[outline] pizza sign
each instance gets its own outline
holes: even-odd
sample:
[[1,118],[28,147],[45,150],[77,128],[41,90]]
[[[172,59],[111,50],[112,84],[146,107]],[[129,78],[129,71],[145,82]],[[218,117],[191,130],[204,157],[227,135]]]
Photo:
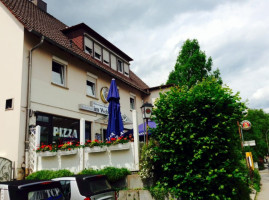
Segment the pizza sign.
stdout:
[[250,130],[251,128],[251,123],[247,120],[245,120],[241,122],[242,128],[244,130]]

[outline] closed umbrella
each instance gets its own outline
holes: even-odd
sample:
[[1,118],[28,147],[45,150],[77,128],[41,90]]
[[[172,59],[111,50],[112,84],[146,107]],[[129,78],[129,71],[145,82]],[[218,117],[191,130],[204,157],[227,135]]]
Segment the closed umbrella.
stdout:
[[107,140],[110,140],[111,138],[115,138],[119,136],[123,135],[123,131],[124,129],[121,114],[120,110],[120,106],[119,99],[120,99],[116,83],[115,79],[112,79],[110,87],[107,98],[107,100],[109,103],[108,111],[109,113],[108,121],[107,134]]

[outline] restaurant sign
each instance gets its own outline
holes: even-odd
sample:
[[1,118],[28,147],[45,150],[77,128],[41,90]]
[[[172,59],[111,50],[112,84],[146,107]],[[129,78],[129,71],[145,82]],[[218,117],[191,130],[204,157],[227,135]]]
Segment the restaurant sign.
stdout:
[[108,106],[106,106],[102,104],[92,101],[91,100],[90,105],[80,104],[79,103],[79,108],[80,110],[84,110],[97,113],[105,115],[108,115]]
[[251,123],[247,120],[245,120],[241,122],[242,128],[244,130],[250,130],[251,128]]

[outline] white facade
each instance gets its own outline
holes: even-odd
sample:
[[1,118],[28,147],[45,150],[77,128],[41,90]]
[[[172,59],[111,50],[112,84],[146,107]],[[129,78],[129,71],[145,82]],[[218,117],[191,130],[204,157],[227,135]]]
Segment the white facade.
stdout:
[[[51,44],[45,40],[43,44],[32,52],[32,65],[30,105],[31,113],[29,124],[26,123],[27,96],[29,93],[27,89],[29,58],[29,53],[32,48],[40,42],[41,38],[26,30],[22,24],[18,21],[4,5],[0,2],[0,22],[1,26],[0,37],[0,53],[1,57],[0,62],[0,121],[0,157],[5,157],[15,163],[16,174],[15,177],[19,179],[22,178],[21,166],[25,160],[25,138],[26,126],[31,125],[35,126],[37,121],[35,113],[43,113],[55,116],[59,116],[77,120],[84,119],[91,124],[91,138],[94,139],[96,133],[100,133],[101,129],[106,129],[107,124],[95,121],[107,115],[99,113],[79,109],[80,104],[89,106],[93,103],[98,103],[102,105],[107,106],[101,99],[100,92],[103,87],[109,87],[113,77],[91,65]],[[116,80],[120,95],[121,112],[125,115],[132,121],[132,113],[130,109],[130,96],[135,97],[135,108],[138,112],[138,123],[142,123],[142,116],[140,111],[145,93],[119,80]],[[65,79],[66,83],[64,87],[54,84],[52,78],[52,64],[53,60],[59,61],[65,65],[66,69]],[[95,97],[87,96],[86,87],[87,76],[90,74],[96,78],[96,93]],[[134,158],[125,152],[126,156],[121,157],[121,153],[115,153],[116,157],[110,164],[116,166],[120,163],[124,163],[124,158],[128,159],[134,162]],[[85,166],[90,167],[102,167],[102,163],[94,164],[94,160],[102,160],[102,157],[93,156],[89,157]],[[6,109],[6,104],[8,99],[12,99],[13,106],[12,109]],[[132,124],[124,126],[125,128],[132,129]],[[132,145],[131,155],[134,155],[133,144]],[[63,163],[64,168],[69,164]],[[129,169],[136,169],[133,165]]]

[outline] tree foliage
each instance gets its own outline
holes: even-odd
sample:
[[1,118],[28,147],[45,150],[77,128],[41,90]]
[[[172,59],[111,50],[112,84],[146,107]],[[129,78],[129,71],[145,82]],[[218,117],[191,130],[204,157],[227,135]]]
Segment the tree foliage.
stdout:
[[160,94],[160,98],[156,103],[156,109],[154,109],[155,121],[158,125],[153,134],[153,138],[158,142],[154,149],[156,156],[152,157],[154,177],[165,187],[170,188],[170,192],[183,199],[189,199],[193,200],[204,199],[214,199],[249,200],[249,191],[247,183],[248,178],[247,171],[242,163],[242,156],[237,125],[237,121],[242,119],[242,112],[245,108],[244,103],[240,102],[239,94],[233,95],[231,89],[221,86],[215,79],[209,79],[195,84],[192,88],[184,87],[175,87],[166,93]]
[[258,162],[258,158],[263,158],[268,152],[266,138],[266,132],[268,138],[269,128],[269,114],[264,112],[262,109],[249,109],[248,112],[247,116],[244,118],[250,121],[252,125],[251,129],[247,131],[243,131],[244,140],[247,141],[251,140],[255,140],[256,146],[249,147],[245,147],[245,151],[251,151],[253,156],[254,162]]
[[200,48],[198,41],[195,39],[191,40],[187,40],[183,45],[181,51],[180,51],[173,71],[171,72],[170,72],[167,84],[174,84],[180,86],[186,85],[189,88],[193,85],[197,83],[197,81],[202,81],[204,78],[213,77],[217,78],[219,83],[222,84],[222,81],[220,77],[220,73],[218,69],[215,71],[211,72],[213,63],[211,57],[207,58],[205,52],[201,51]]

